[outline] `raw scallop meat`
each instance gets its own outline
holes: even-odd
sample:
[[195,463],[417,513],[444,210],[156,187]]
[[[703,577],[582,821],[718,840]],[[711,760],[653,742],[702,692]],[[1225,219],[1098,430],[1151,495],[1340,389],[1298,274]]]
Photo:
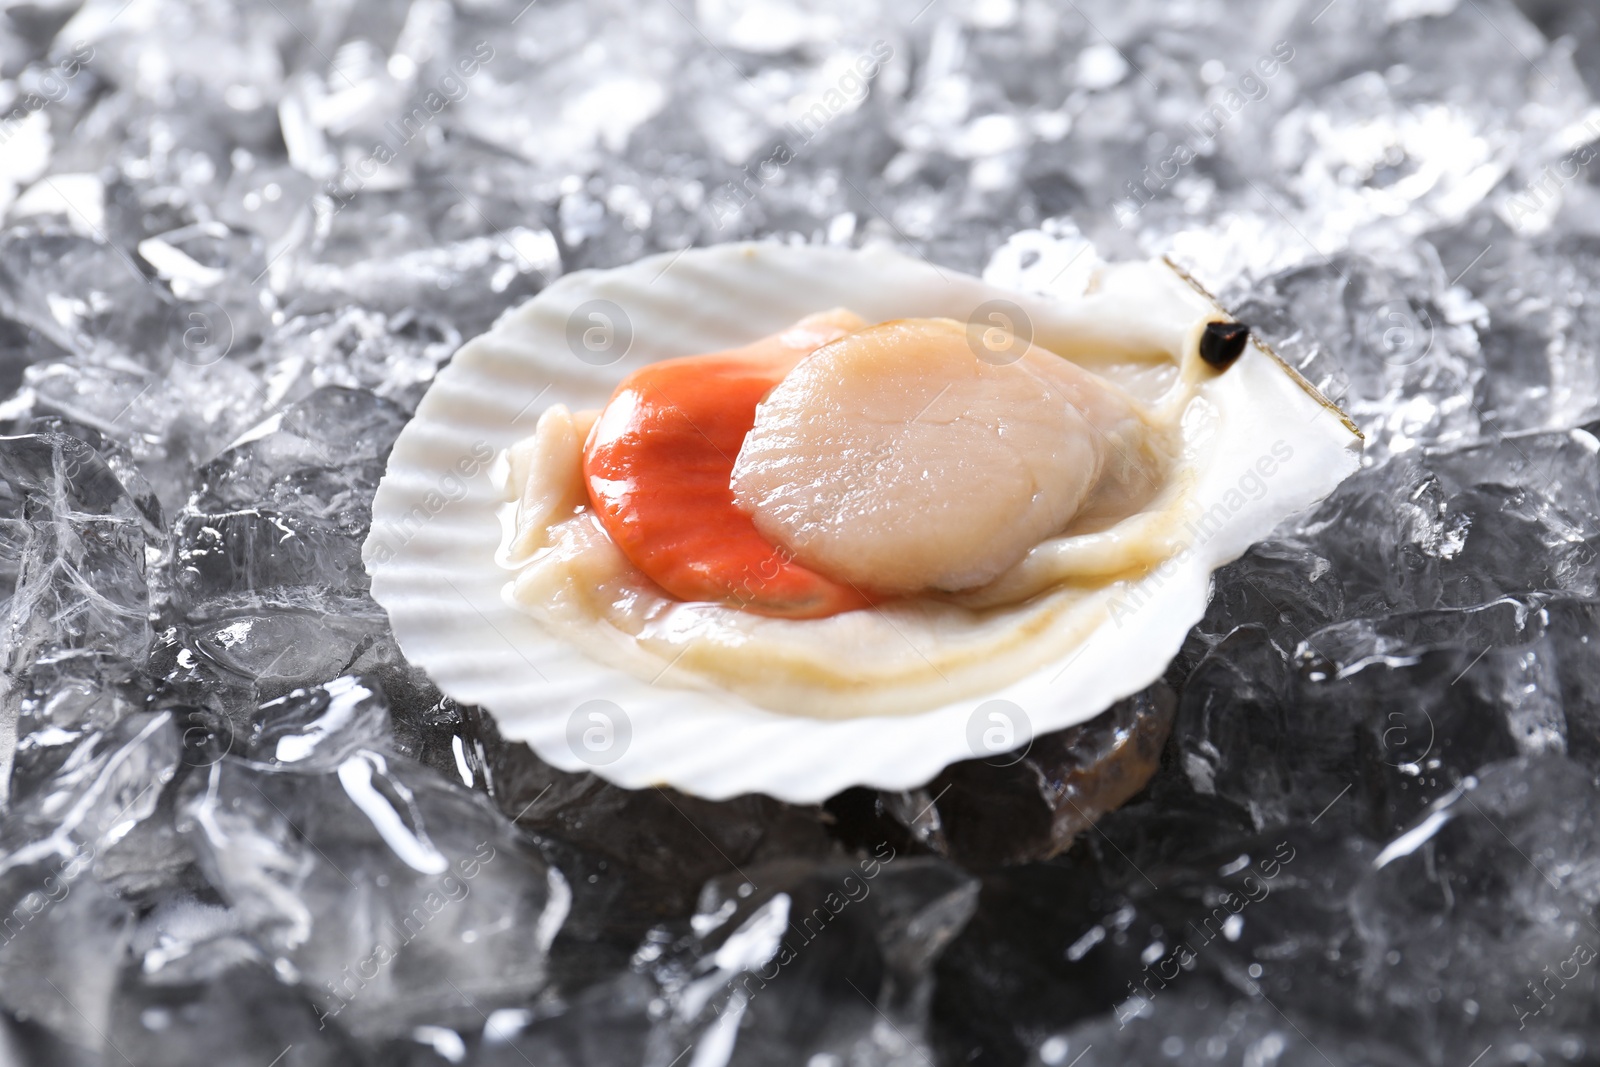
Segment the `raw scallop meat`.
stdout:
[[888,321],[822,347],[788,373],[762,403],[732,469],[735,498],[765,538],[790,550],[807,567],[864,588],[893,593],[974,588],[990,582],[1023,558],[1039,542],[1060,532],[1091,503],[1106,473],[1139,464],[1147,428],[1134,401],[1108,382],[1040,347],[1024,344],[1020,357],[1004,363],[992,361],[977,331],[949,318]]
[[644,573],[679,600],[721,602],[761,614],[798,618],[819,617],[867,606],[867,595],[794,563],[791,557],[759,534],[746,514],[735,507],[730,488],[730,471],[760,400],[805,354],[866,324],[847,310],[837,309],[808,316],[788,330],[735,350],[653,363],[624,379],[595,424],[585,449],[584,470],[593,507],[613,541]]

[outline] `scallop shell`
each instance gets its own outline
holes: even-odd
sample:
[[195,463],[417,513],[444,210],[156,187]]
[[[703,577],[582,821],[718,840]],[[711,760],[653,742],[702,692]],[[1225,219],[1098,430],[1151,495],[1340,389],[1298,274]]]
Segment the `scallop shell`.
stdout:
[[[1012,292],[889,250],[739,243],[654,256],[622,268],[567,275],[463,346],[430,389],[396,442],[374,501],[372,530],[363,550],[375,597],[388,611],[400,647],[450,697],[491,710],[505,738],[527,742],[544,760],[566,771],[592,771],[624,787],[670,786],[713,800],[756,791],[795,803],[818,802],[852,785],[904,790],[921,785],[950,763],[987,753],[974,740],[998,699],[1025,711],[1015,742],[1080,723],[1157,680],[1207,606],[1211,571],[1236,558],[1285,518],[1322,498],[1359,465],[1360,436],[1342,413],[1256,342],[1201,391],[1223,416],[1193,473],[1201,499],[1220,499],[1248,477],[1267,442],[1286,437],[1294,447],[1260,499],[1247,499],[1178,566],[1150,572],[1122,594],[1141,606],[1129,625],[1102,624],[1075,653],[992,693],[909,715],[824,720],[771,713],[729,693],[653,684],[592,660],[501,598],[509,574],[496,564],[503,498],[489,459],[529,434],[546,406],[601,407],[622,377],[648,362],[742,345],[821,310],[846,305],[870,320],[942,316],[965,320],[989,300],[1011,300],[1032,319],[1035,341],[1049,348],[1148,348],[1182,359],[1205,321],[1227,317],[1170,264],[1155,261],[1103,267],[1089,293],[1066,300]],[[577,359],[571,332],[595,321],[579,311],[596,300],[627,310],[610,341],[625,357],[605,367]],[[601,762],[576,739],[594,724],[612,731]]]

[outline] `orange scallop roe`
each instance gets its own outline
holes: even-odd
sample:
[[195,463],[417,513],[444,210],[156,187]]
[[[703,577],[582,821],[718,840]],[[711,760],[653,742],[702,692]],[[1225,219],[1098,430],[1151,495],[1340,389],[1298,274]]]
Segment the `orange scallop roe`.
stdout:
[[824,617],[872,605],[873,599],[855,586],[837,581],[794,561],[792,554],[763,538],[749,515],[736,506],[730,482],[735,459],[755,420],[756,407],[791,368],[817,348],[867,326],[862,319],[842,309],[809,316],[787,330],[733,350],[656,362],[623,379],[597,420],[585,446],[584,474],[591,503],[610,538],[637,567],[672,596],[684,601],[717,602],[761,615],[799,619]]

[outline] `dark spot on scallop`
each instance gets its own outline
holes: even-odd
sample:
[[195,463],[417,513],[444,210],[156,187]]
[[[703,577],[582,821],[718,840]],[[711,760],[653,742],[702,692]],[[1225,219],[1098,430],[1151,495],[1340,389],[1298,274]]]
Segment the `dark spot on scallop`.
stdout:
[[1237,322],[1211,322],[1206,325],[1199,344],[1199,353],[1205,362],[1219,371],[1227,370],[1242,354],[1251,329],[1245,324]]

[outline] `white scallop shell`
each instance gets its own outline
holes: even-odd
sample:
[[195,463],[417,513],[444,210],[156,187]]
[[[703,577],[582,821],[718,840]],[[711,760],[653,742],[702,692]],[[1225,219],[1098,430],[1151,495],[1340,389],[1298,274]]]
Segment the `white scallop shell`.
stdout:
[[[566,771],[590,770],[626,788],[667,785],[713,800],[756,791],[795,803],[818,802],[854,784],[901,790],[923,784],[952,762],[974,757],[969,738],[978,706],[999,698],[1023,708],[1035,734],[1077,725],[1157,679],[1207,606],[1211,571],[1239,556],[1283,519],[1321,499],[1359,465],[1359,436],[1337,410],[1254,342],[1233,367],[1202,387],[1223,418],[1198,475],[1201,500],[1220,499],[1246,479],[1269,442],[1288,438],[1294,449],[1260,499],[1247,500],[1179,566],[1149,575],[1127,592],[1140,609],[1129,625],[1101,625],[1079,652],[992,693],[911,715],[825,720],[774,714],[729,693],[651,684],[589,658],[501,599],[509,574],[496,564],[502,500],[485,459],[528,435],[548,404],[601,408],[619,379],[649,361],[734,347],[782,329],[807,314],[845,305],[871,321],[936,315],[965,320],[985,300],[1011,299],[1032,317],[1036,342],[1053,348],[1052,337],[1154,347],[1179,358],[1200,320],[1223,317],[1166,263],[1140,263],[1104,268],[1092,293],[1066,301],[999,290],[976,279],[889,251],[746,243],[654,256],[622,268],[566,275],[463,347],[440,375],[397,440],[373,505],[372,533],[363,548],[375,598],[388,610],[400,646],[450,697],[491,710],[505,738],[527,742],[543,759]],[[598,298],[627,309],[633,339],[625,359],[596,367],[574,357],[568,323],[578,306]],[[574,712],[596,698],[623,709],[607,764],[581,758],[571,737],[591,724]]]

